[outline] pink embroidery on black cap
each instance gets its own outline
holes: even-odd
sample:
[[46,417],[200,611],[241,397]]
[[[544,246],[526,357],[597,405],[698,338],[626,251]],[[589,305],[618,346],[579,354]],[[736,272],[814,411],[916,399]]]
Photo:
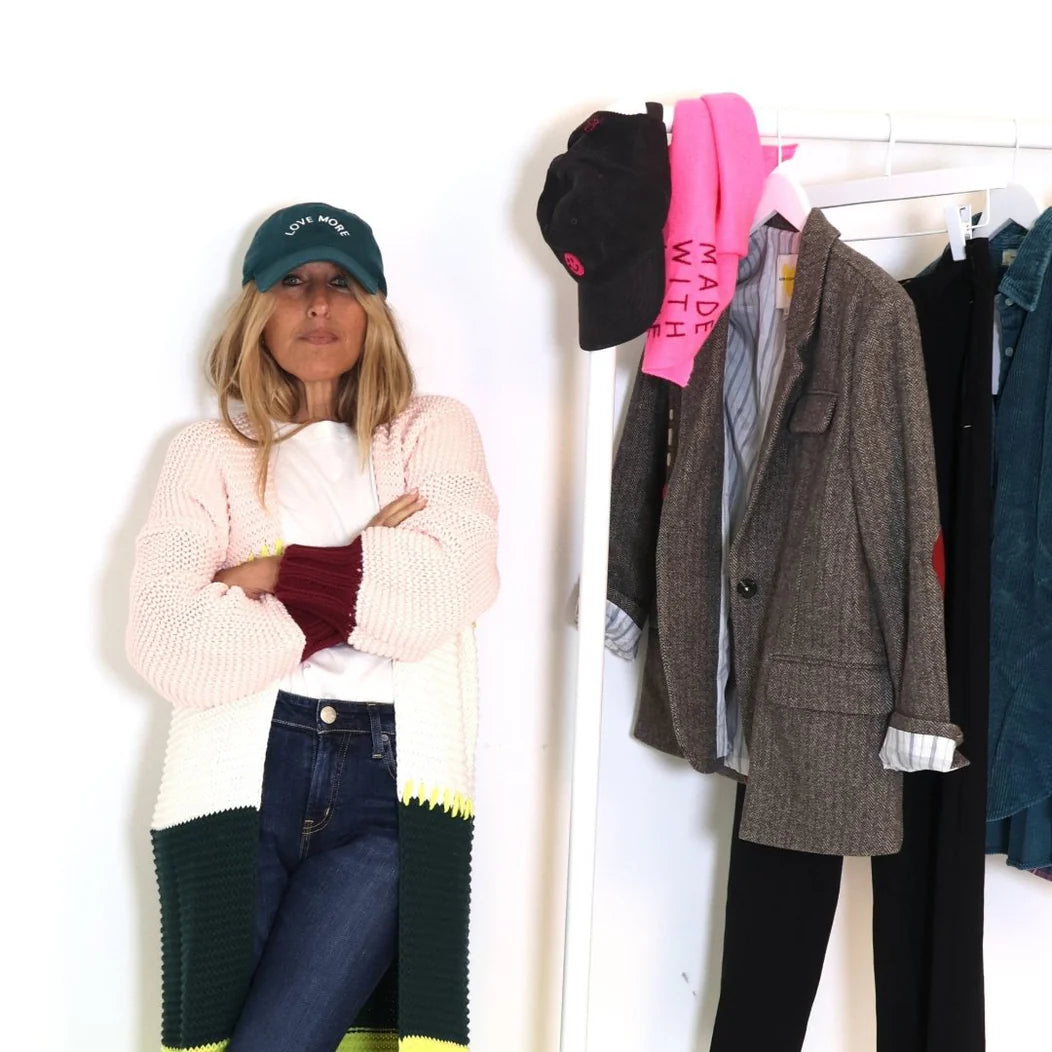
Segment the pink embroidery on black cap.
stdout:
[[567,252],[563,258],[565,264],[570,271],[578,277],[584,274],[585,268],[577,257],[571,253]]
[[582,127],[583,132],[588,133],[594,130],[601,122],[600,117],[594,116],[589,118]]

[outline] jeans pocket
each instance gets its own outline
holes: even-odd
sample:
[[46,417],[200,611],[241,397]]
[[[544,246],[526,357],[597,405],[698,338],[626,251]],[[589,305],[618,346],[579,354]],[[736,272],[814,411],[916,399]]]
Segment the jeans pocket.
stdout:
[[385,733],[383,737],[383,755],[382,759],[385,766],[392,779],[397,781],[397,763],[394,736],[390,734]]

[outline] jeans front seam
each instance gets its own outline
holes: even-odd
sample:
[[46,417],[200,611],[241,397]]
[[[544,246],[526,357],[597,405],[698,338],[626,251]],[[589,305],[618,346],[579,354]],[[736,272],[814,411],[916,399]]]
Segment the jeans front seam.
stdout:
[[[338,792],[346,757],[350,742],[350,736],[345,734],[340,741],[337,756],[329,782],[329,796],[322,819],[315,824],[310,818],[304,822],[301,841],[301,859],[305,857],[310,845],[310,840],[313,835],[321,831],[330,823],[334,809],[334,803]],[[322,742],[319,737],[319,754]]]

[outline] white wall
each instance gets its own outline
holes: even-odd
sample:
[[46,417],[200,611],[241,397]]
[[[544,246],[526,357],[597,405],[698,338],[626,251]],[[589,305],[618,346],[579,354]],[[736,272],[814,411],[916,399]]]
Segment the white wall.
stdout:
[[[316,198],[357,210],[375,226],[422,389],[459,396],[476,410],[502,506],[501,600],[480,626],[483,695],[472,956],[475,1048],[481,1052],[549,1052],[557,1047],[564,865],[575,637],[565,615],[579,560],[585,355],[576,348],[574,289],[539,237],[533,214],[547,164],[578,120],[614,99],[639,95],[663,100],[731,89],[765,105],[1048,117],[1046,36],[987,7],[924,19],[917,4],[888,0],[878,13],[841,4],[753,5],[572,3],[534,0],[509,12],[494,3],[294,5],[267,2],[157,5],[106,1],[19,8],[3,29],[3,350],[8,361],[5,543],[8,709],[0,771],[7,810],[3,907],[6,1045],[114,1052],[156,1048],[159,1007],[158,915],[146,832],[165,738],[166,709],[125,665],[122,643],[132,540],[144,516],[166,442],[185,421],[212,413],[200,366],[254,225],[276,206]],[[590,1049],[691,1051],[705,1047],[717,991],[732,790],[628,739],[638,670],[609,659],[605,715]],[[1052,886],[989,862],[987,960],[991,1051],[1047,1041],[1046,993],[1052,974]],[[808,1040],[809,1050],[873,1048],[866,863],[852,864]],[[880,170],[880,149],[805,146],[805,177]],[[1052,157],[1024,155],[1020,166],[1052,205]],[[957,163],[983,151],[902,151],[902,163]],[[889,267],[920,265],[938,246],[887,247]],[[619,354],[621,396],[640,350],[637,343]]]

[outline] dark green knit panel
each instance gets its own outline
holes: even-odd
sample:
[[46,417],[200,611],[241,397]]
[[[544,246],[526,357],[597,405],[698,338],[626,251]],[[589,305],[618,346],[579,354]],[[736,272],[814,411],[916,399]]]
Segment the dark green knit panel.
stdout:
[[247,993],[253,966],[253,941],[259,825],[258,810],[247,807],[214,814],[151,833],[160,898],[162,931],[162,1043],[167,1047],[188,1048],[229,1039]]
[[394,961],[360,1012],[354,1023],[354,1029],[371,1030],[395,1030],[397,1026],[398,992],[398,962]]
[[474,821],[413,801],[399,808],[400,879],[399,906],[399,1028],[402,1035],[420,1035],[467,1046],[468,1042],[468,933],[470,886],[470,858]]

